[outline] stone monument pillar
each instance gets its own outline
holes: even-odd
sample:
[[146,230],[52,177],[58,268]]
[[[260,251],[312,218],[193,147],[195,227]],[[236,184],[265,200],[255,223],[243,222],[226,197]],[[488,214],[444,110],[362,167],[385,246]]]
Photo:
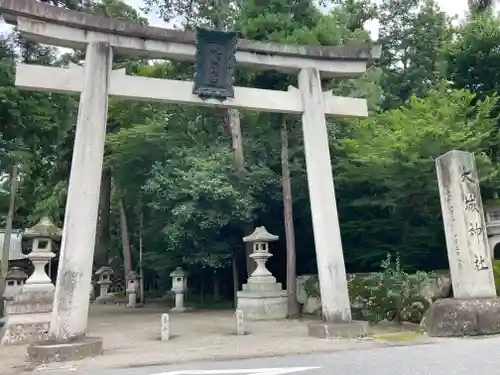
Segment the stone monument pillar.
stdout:
[[281,283],[277,283],[275,279],[265,265],[268,260],[272,255],[269,251],[269,242],[278,240],[278,236],[270,234],[263,225],[256,228],[254,232],[248,236],[244,237],[242,241],[253,243],[253,253],[249,256],[257,263],[257,267],[248,280],[247,284],[243,284],[242,291],[237,292],[237,310],[240,310],[245,318],[251,320],[282,319],[286,318],[288,313],[287,300],[287,293],[282,288]]
[[52,251],[53,240],[61,238],[61,230],[52,223],[49,218],[44,217],[34,226],[25,231],[23,237],[32,240],[32,250],[28,257],[34,267],[34,271],[22,287],[20,292],[11,300],[6,302],[6,315],[1,342],[2,344],[29,343],[47,339],[54,295],[54,286],[45,271],[45,266],[55,255]]
[[137,274],[133,271],[131,271],[127,277],[127,285],[126,292],[128,295],[128,302],[127,307],[135,308],[137,304],[137,297],[139,290],[139,279]]
[[461,151],[453,150],[437,158],[436,164],[443,220],[454,298],[438,300],[431,305],[424,319],[430,336],[456,336],[500,333],[500,302],[497,298],[491,262],[488,249],[488,241],[481,197],[478,175],[473,154]]
[[113,274],[113,269],[107,266],[103,266],[98,269],[95,274],[98,278],[97,284],[99,285],[100,289],[99,297],[97,297],[95,302],[99,304],[104,304],[109,303],[111,299],[108,293],[109,287],[111,286],[112,282],[111,278]]
[[170,275],[172,278],[172,291],[175,295],[175,307],[170,310],[172,312],[184,312],[187,310],[184,304],[184,294],[188,291],[187,284],[187,278],[188,274],[181,267],[177,267],[177,269],[173,271]]

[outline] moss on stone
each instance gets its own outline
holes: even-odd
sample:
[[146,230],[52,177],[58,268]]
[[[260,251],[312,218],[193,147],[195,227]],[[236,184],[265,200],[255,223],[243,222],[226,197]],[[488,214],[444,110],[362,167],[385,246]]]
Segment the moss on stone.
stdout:
[[319,298],[320,297],[319,286],[319,280],[317,275],[310,275],[312,276],[308,277],[304,284],[304,289],[308,297],[315,297]]

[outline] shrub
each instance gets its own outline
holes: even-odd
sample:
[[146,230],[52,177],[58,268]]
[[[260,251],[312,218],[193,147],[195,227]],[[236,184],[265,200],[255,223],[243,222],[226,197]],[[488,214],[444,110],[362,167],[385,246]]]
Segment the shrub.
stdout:
[[492,262],[494,279],[495,283],[496,291],[497,295],[500,296],[500,260],[493,260]]
[[381,265],[382,271],[370,275],[364,278],[358,277],[354,277],[349,284],[349,290],[353,307],[360,308],[363,315],[369,320],[374,322],[378,322],[384,319],[400,323],[404,321],[419,323],[430,303],[420,294],[422,289],[429,283],[429,274],[425,272],[418,272],[413,275],[409,275],[402,270],[398,256],[393,263],[389,253]]

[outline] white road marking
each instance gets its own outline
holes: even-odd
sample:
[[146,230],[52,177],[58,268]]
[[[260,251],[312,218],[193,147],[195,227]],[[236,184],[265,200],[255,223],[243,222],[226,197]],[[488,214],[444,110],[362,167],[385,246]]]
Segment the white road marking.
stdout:
[[246,369],[231,369],[209,370],[183,370],[167,372],[159,373],[150,375],[220,375],[237,374],[260,375],[278,375],[291,373],[296,372],[317,369],[321,367],[290,367],[288,368],[268,368]]

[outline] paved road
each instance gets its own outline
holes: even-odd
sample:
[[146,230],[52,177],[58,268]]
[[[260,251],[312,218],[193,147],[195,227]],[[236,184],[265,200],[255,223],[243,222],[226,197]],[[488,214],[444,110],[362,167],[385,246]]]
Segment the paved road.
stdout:
[[[468,339],[454,339],[426,345],[393,347],[339,352],[328,354],[308,355],[213,362],[195,363],[173,366],[153,366],[137,368],[115,369],[98,371],[98,375],[154,375],[159,374],[168,375],[216,375],[217,371],[206,370],[224,370],[218,374],[229,375],[231,370],[238,369],[234,374],[259,374],[258,369],[267,368],[316,367],[312,369],[288,373],[300,375],[484,375],[497,374],[500,368],[500,336],[486,338]],[[78,371],[60,370],[49,374],[58,375],[80,375]],[[81,374],[82,375],[97,375],[97,371]],[[266,372],[270,375],[279,374],[279,372]],[[259,373],[265,375],[265,371]],[[251,369],[255,371],[245,371]]]

